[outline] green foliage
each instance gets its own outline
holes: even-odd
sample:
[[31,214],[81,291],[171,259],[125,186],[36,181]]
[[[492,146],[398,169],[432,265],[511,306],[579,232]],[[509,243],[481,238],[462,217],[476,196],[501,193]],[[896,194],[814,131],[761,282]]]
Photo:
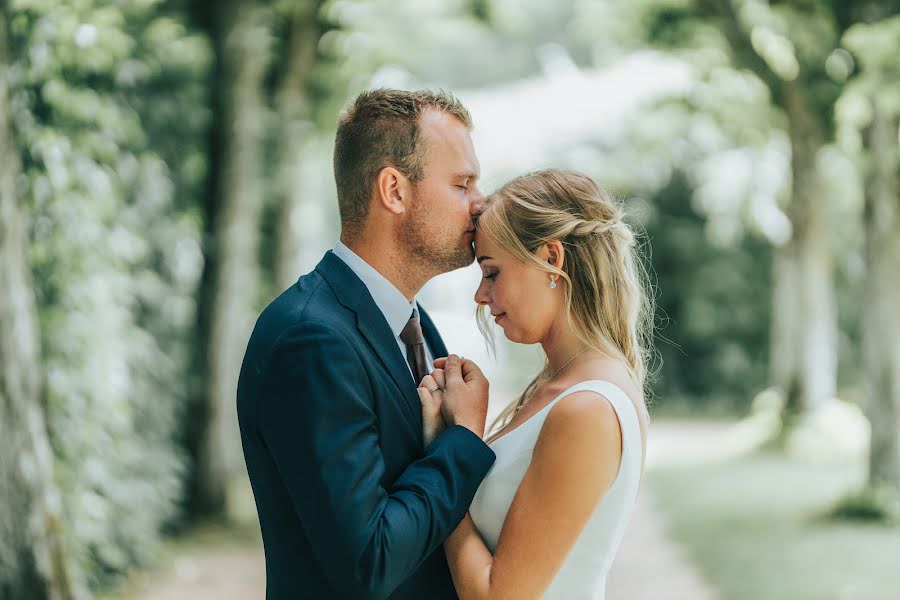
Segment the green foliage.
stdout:
[[894,118],[900,115],[900,67],[896,58],[900,28],[900,15],[874,23],[856,24],[846,32],[841,43],[849,52],[844,59],[855,65],[855,72],[837,106],[836,114],[839,130],[838,137],[842,147],[857,158],[862,148],[861,130],[870,124],[872,112],[868,102],[877,100],[888,118]]
[[652,198],[650,216],[645,222],[652,252],[651,264],[657,278],[657,346],[662,362],[658,378],[652,387],[660,410],[682,410],[686,404],[696,411],[742,412],[752,396],[766,385],[769,329],[771,246],[756,235],[743,235],[736,243],[727,245],[715,244],[706,233],[707,220],[691,209],[691,188],[683,175],[678,174]]
[[19,60],[15,117],[25,165],[25,188],[32,208],[32,259],[39,302],[48,391],[48,415],[67,521],[70,548],[91,587],[151,557],[163,525],[175,515],[184,463],[173,440],[177,429],[189,327],[194,311],[192,295],[199,272],[198,223],[190,210],[204,169],[201,136],[207,117],[202,101],[210,54],[203,39],[187,31],[177,15],[153,2],[93,2],[61,3],[18,0],[11,24]]
[[681,2],[673,2],[651,7],[645,18],[646,35],[651,42],[669,48],[678,48],[686,46],[693,42],[698,32],[697,12],[687,3]]

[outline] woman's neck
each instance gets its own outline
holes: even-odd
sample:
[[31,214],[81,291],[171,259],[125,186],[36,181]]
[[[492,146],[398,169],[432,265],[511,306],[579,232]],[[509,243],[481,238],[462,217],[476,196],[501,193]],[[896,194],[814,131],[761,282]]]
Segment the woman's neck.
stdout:
[[578,360],[579,356],[586,354],[587,345],[579,338],[567,323],[561,323],[552,328],[541,344],[549,362],[551,377]]

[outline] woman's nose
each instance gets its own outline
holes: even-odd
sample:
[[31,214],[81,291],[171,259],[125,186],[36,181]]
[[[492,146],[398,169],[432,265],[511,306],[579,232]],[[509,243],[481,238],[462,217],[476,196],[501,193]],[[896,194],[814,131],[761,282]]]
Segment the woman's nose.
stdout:
[[474,298],[476,303],[480,305],[485,305],[489,303],[489,296],[487,292],[483,283],[478,285]]

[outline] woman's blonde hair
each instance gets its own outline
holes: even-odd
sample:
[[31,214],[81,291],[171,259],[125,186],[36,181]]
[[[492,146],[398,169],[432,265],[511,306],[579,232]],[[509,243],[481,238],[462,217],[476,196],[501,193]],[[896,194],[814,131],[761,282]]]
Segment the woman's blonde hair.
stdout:
[[[623,220],[623,208],[587,176],[573,171],[546,169],[515,178],[490,195],[478,223],[478,229],[518,260],[559,276],[565,296],[566,312],[571,327],[584,344],[623,361],[642,393],[647,383],[652,331],[653,297],[646,290],[648,275],[637,255],[635,233]],[[552,373],[546,362],[543,370],[532,380],[518,400],[506,408],[493,423],[492,429],[508,421],[519,404],[528,400],[537,388],[548,380]],[[561,242],[565,250],[563,267],[558,269],[538,258],[536,253],[541,246],[555,240]],[[478,323],[483,334],[492,342],[484,305],[478,310]]]

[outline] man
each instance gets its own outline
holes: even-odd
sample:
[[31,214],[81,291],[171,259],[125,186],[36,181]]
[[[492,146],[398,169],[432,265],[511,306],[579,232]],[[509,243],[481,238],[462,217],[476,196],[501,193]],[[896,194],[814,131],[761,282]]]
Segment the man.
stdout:
[[464,106],[448,94],[378,90],[362,93],[340,117],[335,143],[334,166],[341,220],[340,241],[317,266],[264,310],[251,336],[240,375],[237,403],[245,458],[256,500],[266,554],[267,598],[439,599],[456,597],[441,544],[462,519],[481,481],[493,463],[494,454],[482,440],[486,407],[476,394],[444,411],[449,426],[424,449],[421,406],[416,389],[434,359],[447,352],[429,317],[415,301],[415,295],[432,276],[471,264],[473,258],[474,220],[484,199],[475,184],[480,170],[469,135],[471,120]]

